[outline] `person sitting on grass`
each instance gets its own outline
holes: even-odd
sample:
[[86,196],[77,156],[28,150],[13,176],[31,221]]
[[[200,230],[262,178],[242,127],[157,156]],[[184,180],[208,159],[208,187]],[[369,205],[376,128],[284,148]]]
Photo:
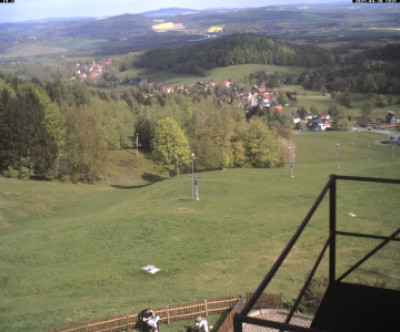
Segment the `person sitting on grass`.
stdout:
[[158,321],[160,318],[160,316],[155,316],[154,311],[149,308],[148,308],[143,312],[142,316],[142,320],[144,323],[145,321],[147,325],[151,327],[153,332],[158,332]]
[[197,326],[200,328],[200,331],[209,332],[208,327],[208,323],[206,319],[204,319],[200,316],[199,315],[196,319],[195,324]]

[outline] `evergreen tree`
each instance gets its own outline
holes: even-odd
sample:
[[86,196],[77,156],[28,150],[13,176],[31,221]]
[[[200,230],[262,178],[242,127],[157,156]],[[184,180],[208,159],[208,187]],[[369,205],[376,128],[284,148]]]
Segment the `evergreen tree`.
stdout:
[[57,166],[60,155],[65,142],[65,136],[62,117],[57,106],[51,101],[44,89],[30,82],[16,85],[15,98],[12,98],[9,92],[3,91],[1,98],[2,119],[0,132],[3,149],[1,160],[2,168],[11,166],[15,169],[20,169],[29,159],[29,164],[37,176],[44,176],[57,173]]

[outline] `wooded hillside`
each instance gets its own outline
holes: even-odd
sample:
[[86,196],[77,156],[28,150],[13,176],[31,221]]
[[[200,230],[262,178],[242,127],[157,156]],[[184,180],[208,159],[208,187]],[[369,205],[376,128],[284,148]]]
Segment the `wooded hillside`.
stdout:
[[235,34],[229,36],[217,39],[210,42],[187,46],[178,48],[160,49],[151,50],[143,54],[135,64],[136,66],[158,70],[170,71],[178,73],[197,74],[204,74],[205,71],[213,68],[235,64],[258,63],[272,64],[286,66],[294,66],[317,67],[326,65],[330,65],[334,63],[334,56],[329,51],[310,45],[296,45],[278,42],[266,37],[250,34]]
[[70,84],[64,84],[59,80],[45,85],[38,80],[24,81],[13,79],[0,79],[0,171],[9,177],[51,179],[58,178],[66,182],[87,182],[92,183],[107,176],[108,151],[136,147],[134,140],[138,134],[140,150],[152,154],[153,161],[173,175],[176,170],[176,158],[182,172],[188,171],[190,167],[189,157],[191,152],[196,153],[196,170],[200,171],[233,167],[281,167],[285,162],[285,153],[281,153],[281,146],[287,146],[281,128],[287,128],[289,121],[280,116],[281,123],[272,116],[263,119],[257,116],[248,120],[240,107],[220,102],[222,95],[221,88],[215,88],[216,92],[203,95],[194,88],[189,97],[182,94],[165,95],[160,93],[153,97],[144,95],[143,91],[138,88],[120,95],[90,88],[80,82],[75,81]]

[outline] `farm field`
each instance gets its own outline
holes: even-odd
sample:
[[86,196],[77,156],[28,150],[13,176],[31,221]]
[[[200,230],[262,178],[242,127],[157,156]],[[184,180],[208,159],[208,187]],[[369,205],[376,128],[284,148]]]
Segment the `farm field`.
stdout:
[[298,105],[304,106],[305,108],[309,110],[312,105],[316,106],[317,108],[321,113],[325,111],[331,106],[336,104],[337,106],[338,102],[334,99],[331,99],[331,98],[327,96],[318,95],[310,96],[312,95],[309,95],[305,96],[297,96]]
[[0,58],[9,58],[24,57],[22,56],[29,57],[34,57],[40,55],[54,54],[65,53],[66,49],[58,47],[48,46],[41,45],[32,43],[27,45],[19,45],[12,48],[8,49],[6,53],[0,54]]
[[[400,148],[396,147],[394,161],[391,146],[375,143],[387,137],[371,133],[345,133],[328,132],[297,134],[291,142],[297,148],[293,179],[288,176],[288,167],[277,169],[232,169],[202,173],[204,180],[199,183],[200,202],[191,200],[191,182],[187,174],[172,178],[162,176],[139,161],[131,176],[124,174],[124,181],[91,185],[74,185],[51,182],[18,181],[0,177],[0,331],[45,331],[148,307],[153,307],[254,291],[309,210],[331,174],[400,178]],[[363,230],[388,235],[398,226],[399,209],[396,202],[400,188],[388,185],[340,183],[338,187],[338,225],[348,230]],[[288,299],[295,296],[326,238],[328,228],[327,203],[325,199],[300,242],[267,292],[282,292]],[[387,286],[400,288],[400,251],[397,243],[381,253],[354,276],[355,280],[367,279],[384,280]],[[372,246],[369,242],[347,241],[338,246],[338,269],[342,271]],[[151,276],[140,268],[151,263],[162,270]],[[326,262],[322,263],[320,275],[326,270]],[[337,168],[336,155],[340,155],[340,168]],[[354,213],[357,217],[349,217],[348,212]]]
[[33,41],[24,42],[8,48],[6,52],[0,54],[0,59],[11,59],[20,57],[27,58],[33,58],[39,55],[47,55],[64,54],[70,51],[78,51],[94,49],[98,44],[105,42],[105,40],[97,39],[68,38],[49,38],[47,39],[40,39]]

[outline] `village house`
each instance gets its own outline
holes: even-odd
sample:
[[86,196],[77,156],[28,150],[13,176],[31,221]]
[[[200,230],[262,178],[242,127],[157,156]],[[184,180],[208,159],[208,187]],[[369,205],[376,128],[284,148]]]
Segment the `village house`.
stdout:
[[292,122],[295,124],[299,123],[301,122],[301,118],[300,118],[299,114],[295,113],[291,113]]
[[325,119],[320,117],[315,117],[313,118],[307,122],[307,128],[311,131],[325,131],[326,129],[331,127],[331,123]]
[[259,106],[260,102],[259,104],[260,99],[258,94],[256,93],[254,93],[253,95],[252,93],[250,106],[253,107]]
[[181,86],[176,87],[175,92],[177,93],[181,93],[188,96],[190,93],[188,88],[183,85],[179,85]]
[[207,87],[211,90],[213,90],[215,86],[215,83],[211,80],[210,79],[207,83]]
[[386,116],[386,122],[390,124],[395,124],[399,122],[399,120],[392,111],[389,111],[387,115]]
[[231,81],[227,80],[223,80],[222,83],[225,87],[229,88],[231,85]]
[[322,113],[318,116],[321,118],[325,119],[325,120],[330,122],[331,121],[331,117],[329,113],[325,112],[323,113]]
[[372,119],[369,117],[365,116],[361,116],[357,121],[357,126],[363,127],[366,128],[372,128]]
[[281,105],[271,105],[270,107],[270,111],[272,112],[277,111],[281,111],[283,110],[283,106]]
[[80,63],[76,63],[75,65],[74,78],[76,75],[80,77],[81,81],[85,81],[88,78],[95,82],[101,78],[102,78],[107,66],[111,65],[113,61],[114,60],[110,59],[104,64],[96,63],[96,61],[91,61],[87,63],[82,64]]

